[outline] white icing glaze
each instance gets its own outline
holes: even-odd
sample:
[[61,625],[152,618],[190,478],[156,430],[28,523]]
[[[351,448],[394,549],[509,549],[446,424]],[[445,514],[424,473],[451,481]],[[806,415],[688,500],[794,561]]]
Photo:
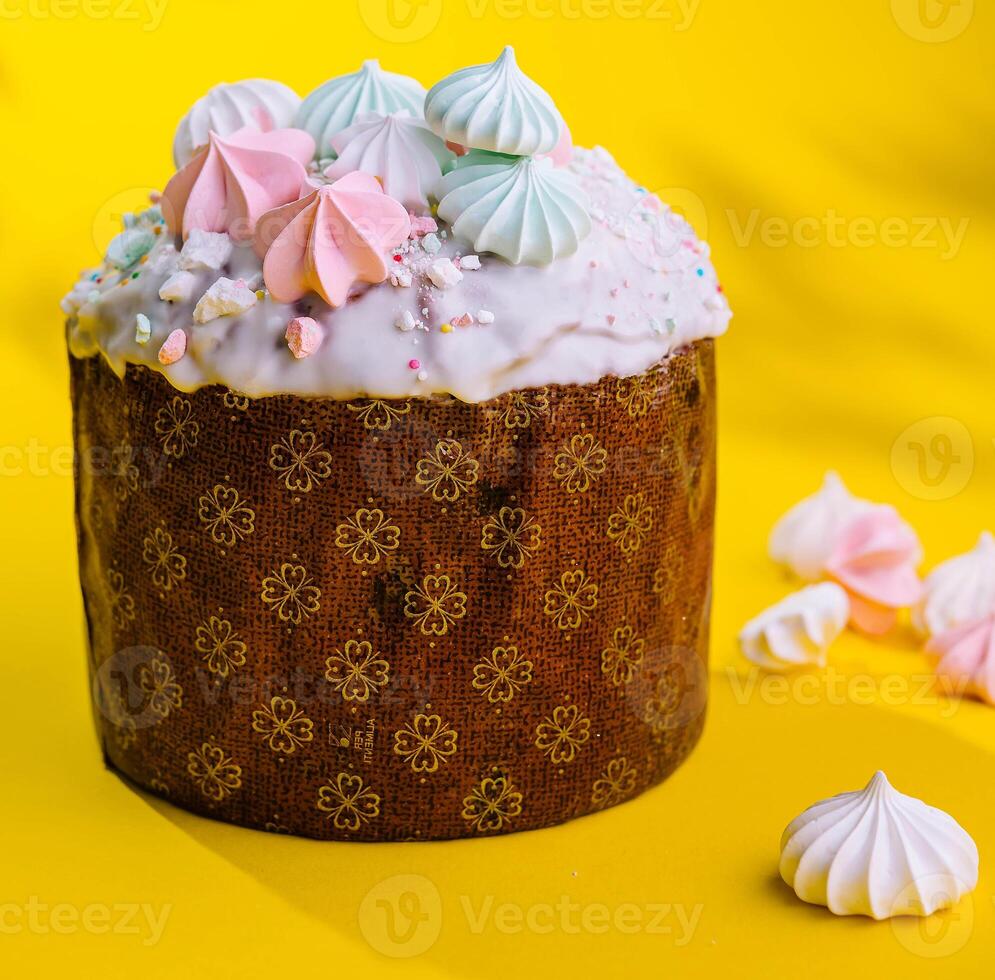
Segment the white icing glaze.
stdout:
[[985,530],[971,551],[940,563],[925,579],[922,599],[912,611],[912,622],[921,633],[931,635],[939,634],[995,612],[995,538]]
[[846,626],[850,613],[849,599],[844,589],[834,583],[826,582],[807,587],[788,596],[758,615],[744,626],[740,634],[741,649],[748,660],[768,670],[783,671],[806,666],[825,666],[827,650]]
[[895,790],[879,770],[863,790],[841,794],[811,806],[787,826],[781,841],[780,874],[805,902],[824,905],[837,915],[860,914],[880,919],[901,915],[928,915],[939,909],[949,907],[977,886],[979,858],[975,842],[949,814]]
[[302,101],[292,89],[279,82],[265,79],[248,79],[239,82],[219,84],[211,89],[191,107],[179,124],[174,139],[173,154],[177,169],[190,162],[196,149],[207,144],[209,132],[213,130],[223,138],[246,126],[261,132],[289,126]]
[[[70,348],[79,357],[100,351],[119,375],[133,362],[161,371],[182,391],[217,383],[254,397],[283,393],[335,398],[451,395],[473,403],[513,390],[555,384],[588,384],[607,376],[638,375],[689,342],[725,333],[731,314],[704,245],[681,218],[665,209],[645,207],[648,198],[603,150],[578,150],[570,167],[590,200],[593,228],[574,254],[544,267],[512,266],[491,255],[481,255],[481,269],[464,271],[461,281],[442,291],[425,274],[429,263],[475,251],[469,245],[438,233],[439,252],[430,255],[418,244],[396,268],[411,273],[412,286],[357,286],[345,306],[333,311],[314,294],[293,304],[276,303],[269,295],[244,313],[193,325],[195,303],[221,275],[257,288],[262,264],[250,248],[236,247],[224,269],[191,272],[198,278],[188,300],[169,305],[158,298],[159,289],[176,268],[175,244],[162,235],[136,279],[116,285],[125,272],[106,275],[94,300],[75,288],[70,303]],[[311,316],[322,326],[325,340],[313,355],[298,361],[288,349],[285,336],[288,323],[297,316]],[[156,350],[176,327],[188,330],[189,344],[184,358],[164,368],[156,359]],[[140,312],[151,320],[151,341],[143,346],[135,342],[135,321]],[[440,325],[469,312],[475,322],[443,333]],[[405,311],[426,328],[399,329]]]

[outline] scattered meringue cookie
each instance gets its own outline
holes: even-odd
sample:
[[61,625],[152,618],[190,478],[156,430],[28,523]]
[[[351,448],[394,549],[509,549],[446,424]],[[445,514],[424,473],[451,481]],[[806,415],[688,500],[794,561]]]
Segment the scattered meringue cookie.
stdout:
[[177,328],[170,332],[157,353],[160,363],[167,366],[176,363],[185,355],[187,346],[187,338],[184,330]]
[[323,337],[323,328],[316,320],[310,317],[298,317],[291,320],[286,329],[285,338],[291,352],[296,359],[303,359],[315,353],[322,343]]
[[926,651],[937,658],[935,669],[937,675],[949,679],[964,690],[991,705],[995,705],[995,611],[986,616],[957,626],[931,637],[926,646]]
[[173,145],[174,162],[178,169],[188,164],[197,151],[208,143],[208,135],[212,131],[224,138],[245,127],[262,132],[289,127],[302,99],[283,83],[265,79],[248,79],[238,82],[217,84],[194,104],[178,125]]
[[560,145],[564,123],[550,96],[518,68],[513,48],[507,45],[494,63],[460,69],[436,84],[427,94],[424,105],[425,118],[436,134],[446,141],[467,147],[515,155],[550,154]]
[[826,573],[846,589],[850,597],[851,621],[858,629],[873,635],[883,635],[896,623],[898,610],[916,604],[923,588],[915,569],[922,559],[922,549],[915,531],[888,505],[875,505],[852,520],[840,530],[835,546],[826,563]]
[[128,269],[135,264],[153,248],[157,240],[155,235],[151,228],[145,227],[133,227],[125,230],[116,235],[108,245],[105,255],[105,261],[116,268],[122,270]]
[[182,303],[187,302],[193,297],[198,281],[197,276],[187,271],[178,271],[169,276],[163,283],[158,292],[160,299],[171,302]]
[[456,157],[421,119],[414,118],[404,111],[384,116],[375,114],[361,116],[355,123],[333,137],[332,144],[339,158],[324,171],[324,177],[334,180],[356,170],[379,177],[386,193],[409,208],[424,208],[442,175],[451,167]]
[[264,257],[263,272],[265,283],[273,297],[280,302],[293,302],[312,289],[333,307],[343,306],[354,283],[380,283],[389,277],[385,253],[408,239],[411,219],[402,205],[387,195],[375,177],[357,171],[319,188],[299,200],[269,212],[260,220],[254,242],[256,253]]
[[883,772],[878,771],[863,790],[841,794],[813,805],[789,824],[781,838],[780,875],[804,902],[826,906],[836,915],[862,914],[880,920],[901,915],[924,916],[953,905],[977,886],[979,858],[975,842],[950,815],[893,789]]
[[188,238],[193,229],[214,232],[228,232],[235,241],[246,241],[252,238],[256,221],[266,211],[297,199],[307,175],[304,164],[311,158],[314,148],[313,138],[301,130],[283,129],[260,133],[244,128],[224,138],[210,132],[207,147],[194,155],[193,159],[170,179],[163,193],[162,210],[170,232]]
[[835,472],[829,471],[826,475],[819,491],[796,504],[775,525],[769,539],[769,553],[772,559],[787,566],[800,578],[807,581],[817,580],[823,575],[826,563],[835,546],[840,529],[855,517],[869,509],[871,504],[852,495]]
[[364,62],[359,71],[329,80],[305,98],[296,115],[294,125],[310,133],[316,142],[318,158],[335,157],[332,139],[363,115],[373,113],[384,115],[406,110],[416,117],[421,117],[426,93],[424,88],[413,78],[383,70],[375,58]]
[[441,258],[434,261],[425,272],[434,285],[441,289],[449,289],[463,280],[463,274],[449,258]]
[[987,531],[983,531],[973,550],[949,559],[936,566],[924,581],[922,598],[913,610],[912,620],[919,633],[930,635],[939,634],[968,623],[995,611],[995,538]]
[[178,266],[181,270],[204,270],[219,271],[232,255],[232,243],[230,238],[225,232],[215,233],[193,227],[179,255]]
[[198,302],[193,312],[193,318],[196,323],[203,324],[223,316],[236,315],[244,312],[256,304],[257,300],[256,293],[248,287],[243,280],[233,280],[222,277],[212,284]]
[[148,317],[142,313],[136,314],[136,323],[135,342],[141,346],[147,344],[151,338],[151,323]]
[[586,196],[568,171],[555,169],[550,159],[538,161],[531,157],[511,158],[474,151],[461,159],[459,166],[440,180],[438,215],[451,223],[454,234],[469,241],[477,252],[486,251],[498,254],[513,264],[546,265],[577,250],[579,243],[592,229]]
[[834,583],[825,582],[810,586],[790,595],[763,612],[746,624],[739,635],[742,652],[752,662],[768,670],[783,671],[806,666],[825,666],[827,650],[846,626],[850,613],[850,604],[845,590]]

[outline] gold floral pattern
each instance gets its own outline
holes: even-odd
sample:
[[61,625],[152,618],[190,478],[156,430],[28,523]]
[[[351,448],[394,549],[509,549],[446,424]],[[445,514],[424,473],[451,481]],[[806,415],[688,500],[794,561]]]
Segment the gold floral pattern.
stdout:
[[523,797],[506,775],[498,775],[493,777],[485,777],[463,800],[462,816],[472,830],[483,833],[499,831],[510,821],[521,814]]
[[456,621],[465,617],[467,598],[448,575],[430,575],[424,577],[421,586],[416,586],[405,594],[404,615],[413,620],[423,634],[440,636],[446,634]]
[[124,630],[135,618],[135,605],[132,597],[125,586],[123,575],[114,569],[109,569],[107,573],[107,597],[113,623],[118,630]]
[[167,718],[171,712],[182,707],[183,689],[176,679],[176,675],[167,657],[160,651],[149,661],[141,665],[138,672],[139,686],[145,696],[148,708],[161,719]]
[[254,531],[256,513],[234,487],[218,484],[198,499],[198,518],[215,543],[227,547],[232,547]]
[[268,705],[263,704],[252,713],[252,729],[263,737],[263,741],[276,753],[292,754],[301,746],[312,741],[314,723],[296,703],[293,699],[273,695]]
[[498,516],[489,518],[482,528],[481,547],[497,560],[501,567],[521,568],[527,559],[532,558],[541,544],[541,527],[523,508],[501,507]]
[[616,687],[623,686],[631,681],[636,670],[643,661],[645,644],[644,640],[636,637],[632,626],[624,625],[614,630],[610,644],[601,654],[601,672]]
[[482,657],[479,663],[474,666],[472,684],[473,688],[483,694],[492,703],[507,703],[532,680],[534,665],[521,654],[515,646],[502,647],[498,646],[493,649],[491,653]]
[[331,454],[325,450],[314,432],[295,429],[270,448],[269,465],[283,481],[285,488],[293,492],[308,493],[331,475]]
[[506,405],[500,417],[506,429],[526,428],[530,427],[532,422],[548,412],[549,408],[548,388],[543,388],[526,391],[513,392],[506,396]]
[[303,565],[283,562],[278,570],[273,571],[262,580],[261,600],[276,613],[281,621],[299,625],[303,619],[317,612],[320,605],[320,589],[313,582]]
[[687,692],[687,685],[684,672],[679,664],[672,663],[665,665],[656,681],[652,692],[644,703],[643,719],[656,734],[660,734],[672,727],[677,713],[681,706]]
[[336,546],[342,549],[358,564],[378,564],[387,553],[398,550],[400,539],[400,530],[382,510],[361,508],[353,516],[337,526],[335,542]]
[[172,537],[164,528],[158,527],[144,538],[142,557],[149,570],[153,583],[159,588],[165,591],[171,591],[174,586],[186,578],[187,570],[187,559],[179,553],[173,543]]
[[437,443],[434,450],[416,463],[416,482],[437,501],[454,502],[463,494],[467,492],[478,481],[479,463],[465,452],[460,442],[454,439],[443,439]]
[[557,583],[544,594],[544,611],[562,631],[579,628],[596,607],[598,600],[598,586],[592,582],[584,571],[579,569],[564,572]]
[[376,652],[369,641],[348,640],[342,650],[336,650],[326,661],[325,678],[331,683],[334,690],[342,695],[345,701],[367,702],[372,694],[386,686],[389,680],[389,662]]
[[364,824],[374,819],[380,815],[381,798],[357,775],[341,771],[332,783],[321,786],[318,791],[317,808],[328,816],[337,830],[355,832]]
[[545,719],[536,727],[534,745],[555,764],[569,763],[575,758],[578,751],[590,738],[590,719],[584,716],[576,705],[562,705],[555,708],[551,715]]
[[657,383],[653,377],[643,376],[618,379],[616,386],[616,400],[625,407],[630,417],[635,419],[646,416],[652,406],[656,393]]
[[431,773],[437,771],[441,762],[445,763],[457,750],[457,731],[451,728],[439,715],[418,713],[412,722],[394,733],[393,752],[407,762],[415,773]]
[[607,533],[610,540],[617,543],[625,556],[630,557],[637,552],[642,543],[644,537],[653,527],[653,507],[645,502],[645,493],[640,492],[626,496],[621,507],[610,515]]
[[230,622],[212,615],[207,622],[196,629],[195,646],[198,652],[202,654],[202,659],[207,665],[210,672],[225,678],[246,663],[246,645],[240,638]]
[[204,741],[197,750],[189,752],[187,770],[197,786],[206,797],[216,802],[220,802],[242,786],[242,769],[226,754],[224,750],[212,741]]
[[672,544],[666,549],[664,556],[664,564],[654,570],[652,592],[660,596],[664,604],[671,604],[676,597],[677,588],[682,576],[684,564],[684,555],[676,545]]
[[357,417],[368,430],[386,431],[410,411],[410,402],[375,400],[369,400],[365,402],[348,404],[348,410],[357,413]]
[[225,407],[229,409],[244,412],[248,410],[250,401],[248,396],[241,394],[230,389],[223,392],[222,401]]
[[626,799],[634,792],[637,779],[637,770],[629,764],[628,760],[623,756],[611,760],[601,775],[593,784],[591,800],[593,806],[602,809],[616,805]]
[[115,449],[112,457],[111,472],[114,479],[114,494],[119,501],[124,502],[130,494],[134,493],[138,490],[139,482],[139,471],[134,462],[135,453],[132,446],[123,443]]
[[553,477],[562,484],[568,493],[586,493],[607,468],[608,453],[591,433],[573,435],[568,443],[561,448],[554,458]]
[[157,413],[154,427],[156,433],[160,438],[164,454],[178,459],[184,456],[189,450],[197,445],[200,429],[199,423],[193,416],[191,401],[176,395],[162,408]]

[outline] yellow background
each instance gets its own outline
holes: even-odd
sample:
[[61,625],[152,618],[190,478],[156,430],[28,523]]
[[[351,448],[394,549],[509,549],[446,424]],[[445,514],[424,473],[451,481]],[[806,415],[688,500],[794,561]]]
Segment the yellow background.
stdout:
[[[168,0],[160,18],[146,0],[5,0],[0,6],[0,168],[0,273],[6,314],[0,393],[3,525],[0,905],[149,903],[170,913],[160,940],[76,930],[0,930],[0,972],[95,976],[472,976],[476,978],[755,975],[990,975],[995,942],[995,710],[921,692],[925,662],[907,631],[879,644],[848,636],[832,650],[832,673],[775,689],[748,672],[734,645],[739,625],[791,586],[765,558],[765,538],[776,516],[836,467],[859,494],[895,504],[921,533],[929,565],[966,548],[995,517],[995,406],[992,395],[993,124],[995,15],[991,3],[945,5],[920,0],[846,0],[836,3],[704,0],[682,13],[674,0],[428,0],[391,25],[382,0],[295,2]],[[521,63],[554,95],[579,144],[605,144],[630,172],[686,209],[710,242],[736,316],[721,349],[721,482],[710,720],[702,746],[673,779],[633,803],[559,829],[487,841],[379,846],[321,844],[254,833],[192,817],[137,794],[102,769],[89,718],[68,475],[69,408],[58,299],[109,239],[117,214],[170,176],[173,125],[213,82],[253,76],[281,78],[303,93],[371,56],[428,84],[457,67],[492,59],[506,41],[516,45]],[[776,878],[777,841],[786,822],[815,799],[860,785],[879,767],[900,787],[952,812],[976,837],[983,859],[979,890],[955,912],[920,925],[843,920],[799,903]],[[555,904],[563,894],[579,905],[636,906],[676,903],[701,915],[688,943],[660,931],[503,934],[492,925],[475,935],[462,906]],[[433,916],[397,960],[386,958],[375,901],[395,885],[364,895],[395,874]],[[910,442],[943,452],[945,434],[959,463],[930,458],[932,487],[920,479]],[[939,221],[967,228],[958,246],[947,243]]]

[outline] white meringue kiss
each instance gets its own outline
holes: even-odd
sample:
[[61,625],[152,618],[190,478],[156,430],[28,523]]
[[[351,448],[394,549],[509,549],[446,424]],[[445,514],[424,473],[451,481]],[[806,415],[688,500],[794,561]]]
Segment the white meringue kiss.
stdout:
[[913,610],[911,621],[920,632],[931,636],[945,632],[995,612],[995,538],[986,530],[981,535],[975,547],[970,551],[942,562],[925,578],[923,589],[923,597]]
[[860,914],[880,919],[901,915],[923,916],[952,905],[977,886],[979,858],[975,842],[949,814],[894,789],[879,770],[863,790],[841,794],[811,806],[788,825],[781,838],[780,875],[804,902],[826,906],[836,915]]
[[871,508],[872,504],[852,495],[835,472],[829,471],[826,475],[819,491],[796,504],[777,523],[770,534],[768,550],[772,559],[787,566],[801,579],[811,581],[821,577],[842,528],[855,517]]
[[739,637],[742,653],[752,662],[770,671],[784,671],[807,666],[825,666],[827,650],[845,628],[850,614],[850,604],[846,591],[834,583],[826,582],[807,587],[788,596],[754,618],[743,627]]

